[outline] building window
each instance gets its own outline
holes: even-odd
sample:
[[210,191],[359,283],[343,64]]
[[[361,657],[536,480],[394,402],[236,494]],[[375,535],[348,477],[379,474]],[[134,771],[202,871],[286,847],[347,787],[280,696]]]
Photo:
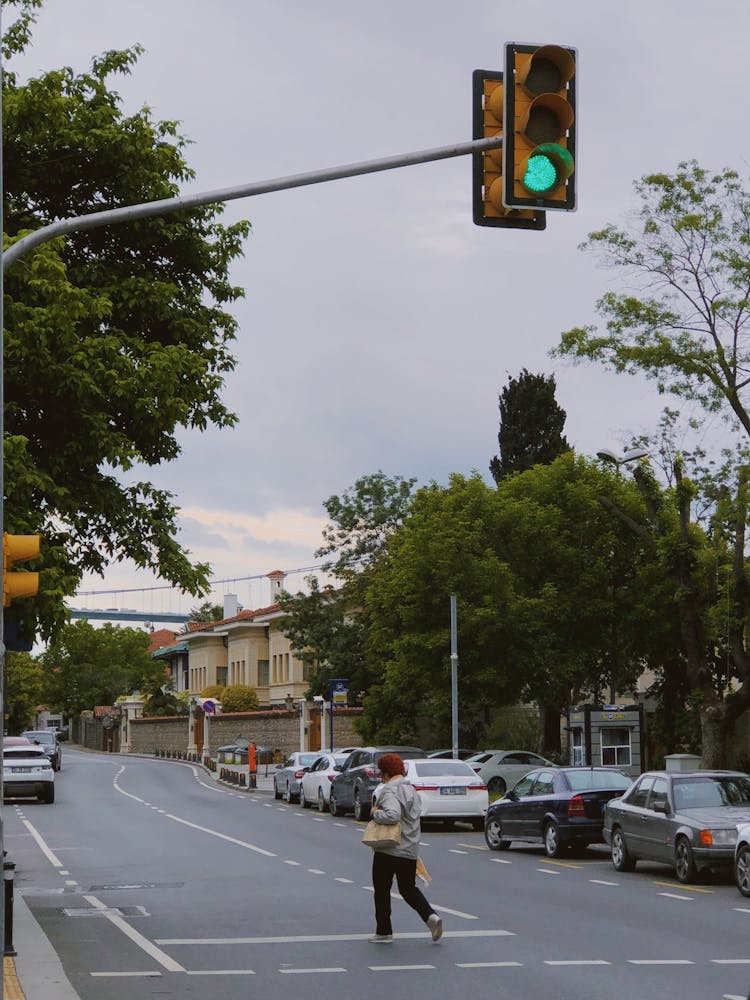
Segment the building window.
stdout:
[[269,660],[265,659],[258,659],[258,686],[267,686],[269,683]]
[[227,678],[228,668],[225,666],[221,667],[217,667],[217,684],[223,686],[227,686]]
[[311,682],[314,678],[317,672],[315,665],[311,663],[303,662],[303,680],[307,682]]
[[631,732],[629,728],[619,727],[617,728],[602,728],[601,733],[601,757],[603,766],[631,766]]
[[285,669],[285,680],[288,681],[291,679],[290,674],[290,657],[289,653],[284,653]]
[[571,734],[572,738],[572,766],[581,766],[585,763],[583,757],[583,731],[580,729],[573,729]]

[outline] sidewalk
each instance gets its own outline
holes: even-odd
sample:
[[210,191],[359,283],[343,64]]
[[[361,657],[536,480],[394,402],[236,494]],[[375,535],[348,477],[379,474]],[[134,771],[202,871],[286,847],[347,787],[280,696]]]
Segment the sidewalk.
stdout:
[[[49,940],[19,892],[14,892],[13,943],[17,956],[3,958],[3,1000],[81,1000],[65,975],[61,962]],[[194,763],[190,765],[198,768],[222,787],[247,794],[269,794],[273,792],[273,780],[271,768],[260,767],[256,779],[256,790],[247,788],[248,776],[248,766],[232,765],[217,765],[217,771],[210,771],[201,764]],[[244,774],[246,786],[219,780],[221,768]],[[124,758],[155,759],[150,755],[112,754],[108,756]],[[88,750],[71,744],[70,749]],[[174,761],[184,766],[186,762]]]

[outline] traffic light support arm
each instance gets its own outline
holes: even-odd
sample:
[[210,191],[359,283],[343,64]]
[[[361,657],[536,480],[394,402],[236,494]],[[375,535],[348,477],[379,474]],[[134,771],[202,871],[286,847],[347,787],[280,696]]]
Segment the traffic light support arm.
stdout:
[[3,274],[17,260],[34,248],[60,235],[160,215],[267,193],[295,188],[433,161],[482,152],[502,146],[502,135],[488,138],[309,172],[231,187],[117,208],[57,221],[24,236],[6,249],[2,255],[2,268]]

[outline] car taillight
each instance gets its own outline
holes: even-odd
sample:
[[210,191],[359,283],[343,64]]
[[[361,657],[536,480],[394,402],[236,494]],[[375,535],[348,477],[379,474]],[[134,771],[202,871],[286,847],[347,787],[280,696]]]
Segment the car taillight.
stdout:
[[567,812],[568,817],[578,816],[585,816],[585,810],[583,798],[579,795],[575,795],[569,802]]
[[487,791],[487,786],[484,784],[470,784],[468,787],[469,790],[483,791]]
[[329,781],[332,782],[333,782],[335,776],[334,774],[330,774],[328,775],[327,776]]
[[436,786],[430,785],[413,785],[414,789],[418,791],[437,791],[440,786],[434,785]]
[[298,780],[302,778],[305,772],[304,769],[299,769],[301,770],[297,770],[294,774],[294,778]]
[[373,779],[380,777],[380,773],[379,769],[375,767],[370,765],[365,767],[364,770],[366,777]]

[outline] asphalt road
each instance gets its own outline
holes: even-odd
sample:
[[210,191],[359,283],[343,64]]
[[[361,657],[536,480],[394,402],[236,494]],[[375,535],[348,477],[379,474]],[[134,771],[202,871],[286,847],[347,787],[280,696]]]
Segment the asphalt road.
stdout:
[[69,979],[82,1000],[134,1000],[169,997],[227,1000],[238,996],[277,1000],[381,1000],[388,995],[437,1000],[465,995],[496,1000],[650,1000],[745,1000],[750,983],[750,905],[725,878],[685,888],[664,867],[641,865],[634,874],[615,874],[603,847],[562,861],[546,860],[541,849],[515,848],[498,854],[487,850],[481,833],[425,826],[422,855],[434,880],[427,894],[444,919],[445,935],[434,945],[417,916],[398,898],[393,900],[395,943],[371,946],[366,939],[374,930],[369,850],[360,844],[361,825],[274,801],[269,794],[248,794],[218,787],[202,769],[178,762],[103,756],[66,749],[63,771],[56,775],[57,799],[53,806],[19,801],[5,804],[5,847],[17,865],[16,886],[57,951]]

